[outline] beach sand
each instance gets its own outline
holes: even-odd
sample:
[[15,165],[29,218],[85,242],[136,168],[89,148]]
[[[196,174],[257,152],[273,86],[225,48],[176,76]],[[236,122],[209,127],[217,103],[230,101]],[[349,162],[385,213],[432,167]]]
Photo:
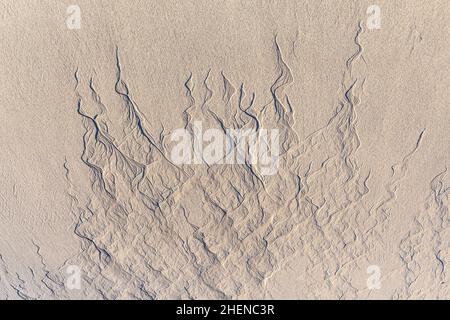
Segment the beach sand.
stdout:
[[[44,1],[4,0],[0,1],[1,107],[0,144],[0,299],[448,299],[450,295],[450,233],[449,196],[450,104],[449,51],[450,9],[448,1],[236,1]],[[226,129],[277,132],[278,157],[274,171],[265,173],[263,163],[252,163],[245,152],[243,161],[210,163],[201,156],[196,161],[176,162],[174,131],[192,133],[196,123],[201,124],[203,135],[209,128],[224,133]]]

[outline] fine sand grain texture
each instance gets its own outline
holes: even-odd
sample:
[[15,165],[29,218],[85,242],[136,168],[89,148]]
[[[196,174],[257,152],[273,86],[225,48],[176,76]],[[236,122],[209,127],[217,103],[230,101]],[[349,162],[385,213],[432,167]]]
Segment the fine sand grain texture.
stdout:
[[0,0],[0,120],[0,299],[450,299],[450,50],[450,5],[448,1],[395,0],[359,1],[262,1],[108,1]]

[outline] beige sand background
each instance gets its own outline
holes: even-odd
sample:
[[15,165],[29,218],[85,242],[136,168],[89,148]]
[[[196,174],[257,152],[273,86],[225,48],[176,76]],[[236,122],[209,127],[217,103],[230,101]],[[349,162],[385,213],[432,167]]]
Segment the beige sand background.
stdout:
[[[1,105],[0,202],[0,298],[5,299],[153,299],[244,298],[397,299],[450,298],[450,232],[448,168],[450,164],[449,1],[72,1],[0,1]],[[206,126],[217,125],[207,111],[212,110],[230,126],[237,124],[228,116],[236,111],[245,126],[253,122],[237,108],[242,93],[245,106],[255,97],[252,109],[265,127],[280,128],[284,151],[277,175],[260,178],[244,166],[172,165],[169,160],[171,132],[199,120]],[[81,29],[69,29],[66,22],[68,5],[78,5],[81,10]],[[367,8],[375,3],[381,10],[381,29],[369,29]],[[68,266],[79,267],[81,283],[79,289],[67,284],[77,274],[67,273]],[[278,107],[284,117],[275,117]]]

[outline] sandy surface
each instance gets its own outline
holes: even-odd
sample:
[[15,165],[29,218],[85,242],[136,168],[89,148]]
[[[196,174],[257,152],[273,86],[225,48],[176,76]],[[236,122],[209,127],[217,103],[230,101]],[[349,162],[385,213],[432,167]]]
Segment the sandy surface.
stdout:
[[[1,110],[0,145],[0,298],[5,299],[243,299],[247,298],[328,299],[441,299],[450,298],[450,221],[449,208],[450,127],[449,48],[450,7],[448,1],[226,1],[48,1],[0,0],[0,102]],[[260,163],[209,163],[200,157],[199,163],[177,163],[173,158],[173,133],[180,128],[193,133],[195,123],[201,123],[203,129],[278,130],[279,160],[274,174],[265,174]]]

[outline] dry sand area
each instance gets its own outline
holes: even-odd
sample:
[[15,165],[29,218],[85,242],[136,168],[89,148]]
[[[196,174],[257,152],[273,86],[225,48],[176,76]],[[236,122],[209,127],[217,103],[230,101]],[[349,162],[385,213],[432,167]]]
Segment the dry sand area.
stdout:
[[[449,1],[395,0],[357,1],[342,0],[226,1],[100,1],[0,0],[0,117],[0,299],[450,299],[450,77],[450,5]],[[254,149],[227,133],[255,132],[255,137],[267,137],[258,141],[257,157],[252,157]],[[212,161],[210,155],[236,155],[235,161]],[[200,131],[203,140],[188,139]],[[186,140],[179,140],[179,133],[188,133]],[[192,155],[180,160],[174,154]]]

